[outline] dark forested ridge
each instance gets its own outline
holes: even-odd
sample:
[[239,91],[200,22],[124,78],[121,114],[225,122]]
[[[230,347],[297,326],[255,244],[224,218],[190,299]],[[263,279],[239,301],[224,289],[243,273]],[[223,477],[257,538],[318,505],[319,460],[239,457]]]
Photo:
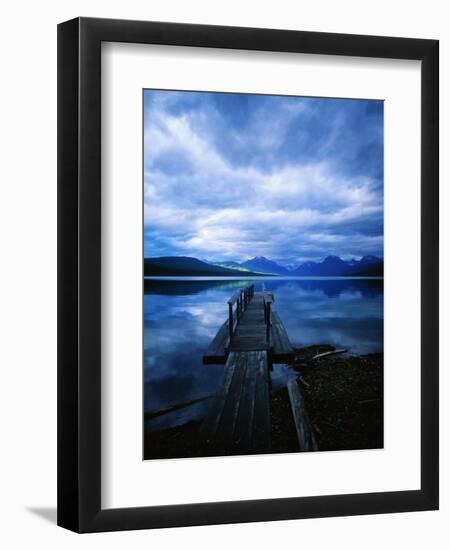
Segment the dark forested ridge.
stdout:
[[[160,257],[156,258],[144,258],[144,276],[218,276],[243,277],[243,271],[232,269],[210,264],[191,257]],[[262,274],[255,273],[248,271],[244,275],[257,276]]]

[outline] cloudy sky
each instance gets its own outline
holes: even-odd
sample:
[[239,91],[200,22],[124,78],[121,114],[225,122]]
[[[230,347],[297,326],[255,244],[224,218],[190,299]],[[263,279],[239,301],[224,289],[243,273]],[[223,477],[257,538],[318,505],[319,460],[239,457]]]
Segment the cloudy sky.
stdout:
[[347,259],[370,254],[383,256],[383,102],[374,101],[145,90],[144,96],[144,256],[184,255],[209,260],[242,260],[262,255],[288,265],[296,265],[307,260],[318,260],[332,253]]

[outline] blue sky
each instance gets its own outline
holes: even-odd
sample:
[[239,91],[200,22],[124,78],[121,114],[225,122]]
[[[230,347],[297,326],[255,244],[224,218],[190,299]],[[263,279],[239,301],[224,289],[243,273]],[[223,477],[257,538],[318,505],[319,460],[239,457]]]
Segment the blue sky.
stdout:
[[347,259],[370,254],[383,256],[383,102],[379,101],[145,90],[144,96],[144,256],[184,255],[209,260],[243,260],[256,256],[264,256],[288,265],[297,265],[304,261],[321,259],[332,253]]

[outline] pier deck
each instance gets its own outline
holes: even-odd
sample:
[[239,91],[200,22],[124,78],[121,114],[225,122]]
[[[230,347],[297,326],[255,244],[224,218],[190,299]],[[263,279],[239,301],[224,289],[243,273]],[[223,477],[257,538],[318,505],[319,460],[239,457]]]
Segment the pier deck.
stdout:
[[246,351],[244,352],[231,352],[228,357],[220,385],[215,398],[211,405],[209,412],[201,428],[201,434],[206,445],[217,452],[223,452],[227,454],[265,452],[269,451],[271,447],[271,429],[269,399],[269,374],[267,356],[267,351]]
[[266,340],[266,324],[264,312],[264,292],[256,292],[242,315],[229,345],[229,351],[240,351],[269,350],[271,342]]

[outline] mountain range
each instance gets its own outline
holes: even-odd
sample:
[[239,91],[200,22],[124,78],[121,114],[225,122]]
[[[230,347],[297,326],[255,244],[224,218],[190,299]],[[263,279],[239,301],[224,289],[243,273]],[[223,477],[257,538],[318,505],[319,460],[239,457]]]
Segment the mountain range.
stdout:
[[240,263],[234,261],[218,262],[204,261],[189,257],[172,257],[144,258],[144,275],[151,276],[240,276],[259,276],[266,275],[315,277],[328,276],[383,276],[383,259],[376,256],[364,256],[359,260],[343,260],[338,256],[330,255],[320,262],[311,261],[303,263],[294,269],[289,269],[263,256],[258,256]]
[[[303,263],[294,269],[289,269],[263,256],[256,257],[241,263],[233,262],[235,270],[239,267],[261,273],[285,276],[383,276],[383,259],[375,256],[365,256],[358,260],[354,259],[346,261],[341,259],[339,256],[330,255],[320,262],[311,261]],[[226,263],[217,263],[214,265],[230,265],[231,261]]]

